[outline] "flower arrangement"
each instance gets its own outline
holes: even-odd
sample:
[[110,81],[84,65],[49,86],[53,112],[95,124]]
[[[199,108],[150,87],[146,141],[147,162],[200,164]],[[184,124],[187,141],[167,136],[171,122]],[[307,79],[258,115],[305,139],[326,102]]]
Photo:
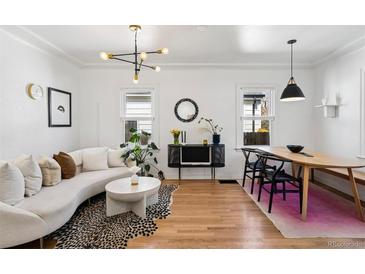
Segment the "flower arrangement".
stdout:
[[181,131],[178,129],[173,129],[169,132],[173,135],[174,140],[174,144],[179,144],[179,138]]
[[199,125],[202,121],[206,121],[204,122],[208,123],[209,127],[207,129],[214,135],[219,135],[222,131],[224,129],[217,124],[215,123],[214,122],[212,119],[206,119],[208,118],[201,117],[199,121],[198,120]]

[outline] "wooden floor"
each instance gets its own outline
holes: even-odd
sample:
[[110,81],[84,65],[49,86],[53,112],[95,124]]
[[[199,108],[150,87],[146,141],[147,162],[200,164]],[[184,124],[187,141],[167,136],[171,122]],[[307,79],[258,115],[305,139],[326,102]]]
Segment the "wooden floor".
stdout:
[[[328,242],[335,241],[338,247],[343,246],[361,247],[365,248],[365,240],[353,239],[331,239],[327,238],[289,239],[284,238],[272,223],[261,211],[238,184],[221,184],[207,180],[182,180],[179,187],[173,196],[172,214],[166,220],[157,220],[158,229],[154,235],[149,237],[141,237],[131,240],[128,245],[129,248],[331,248]],[[179,181],[167,181],[164,183],[176,183]]]
[[[261,211],[238,184],[221,184],[208,180],[184,180],[180,181],[165,180],[164,184],[179,184],[179,188],[173,195],[172,214],[165,219],[156,221],[158,228],[154,235],[147,237],[139,237],[129,241],[128,248],[332,248],[329,242],[335,241],[337,247],[360,247],[365,248],[365,239],[331,239],[327,238],[289,239],[284,238],[267,217]],[[45,242],[46,248],[52,248],[55,243]],[[29,244],[22,247],[37,247],[37,244]]]

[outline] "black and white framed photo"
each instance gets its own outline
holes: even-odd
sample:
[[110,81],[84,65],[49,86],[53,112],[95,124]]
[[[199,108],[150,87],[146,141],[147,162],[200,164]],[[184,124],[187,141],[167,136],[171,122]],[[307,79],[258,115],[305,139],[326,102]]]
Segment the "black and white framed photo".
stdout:
[[72,122],[71,109],[71,93],[53,88],[49,87],[48,90],[48,127],[71,127]]

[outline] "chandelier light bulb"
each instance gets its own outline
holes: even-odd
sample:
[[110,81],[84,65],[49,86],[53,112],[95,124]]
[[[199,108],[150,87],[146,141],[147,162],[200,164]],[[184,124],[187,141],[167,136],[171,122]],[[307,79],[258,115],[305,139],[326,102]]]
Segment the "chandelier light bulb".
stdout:
[[105,52],[100,52],[100,54],[99,55],[102,60],[106,60],[110,59],[111,56],[112,55]]
[[141,52],[140,54],[140,58],[143,62],[146,58],[147,60],[147,53],[145,52]]
[[135,73],[133,78],[133,82],[134,84],[138,84],[138,80],[139,80],[138,74]]
[[169,52],[168,48],[163,48],[159,50],[159,53],[162,54],[168,54]]
[[161,70],[162,69],[158,66],[155,66],[154,69],[156,72],[160,72]]

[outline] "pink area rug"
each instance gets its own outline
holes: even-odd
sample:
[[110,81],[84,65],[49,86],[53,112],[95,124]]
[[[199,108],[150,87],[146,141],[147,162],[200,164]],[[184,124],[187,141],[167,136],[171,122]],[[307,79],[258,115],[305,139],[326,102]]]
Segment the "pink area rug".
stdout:
[[[267,213],[268,209],[269,193],[263,190],[262,193],[261,201],[257,202],[259,185],[255,183],[255,190],[252,196],[249,190],[251,185],[251,181],[246,181],[245,188],[246,193],[254,200],[257,205],[272,222],[285,238],[313,238],[317,237],[340,238],[365,238],[365,223],[360,221],[357,217],[354,203],[345,199],[314,184],[310,184],[309,192],[307,218],[306,222],[302,221],[299,211],[299,193],[288,193],[285,202],[282,198],[282,194],[279,193],[274,195],[273,205],[271,214]],[[266,189],[270,189],[270,185],[266,185]],[[278,188],[282,188],[280,183]]]

